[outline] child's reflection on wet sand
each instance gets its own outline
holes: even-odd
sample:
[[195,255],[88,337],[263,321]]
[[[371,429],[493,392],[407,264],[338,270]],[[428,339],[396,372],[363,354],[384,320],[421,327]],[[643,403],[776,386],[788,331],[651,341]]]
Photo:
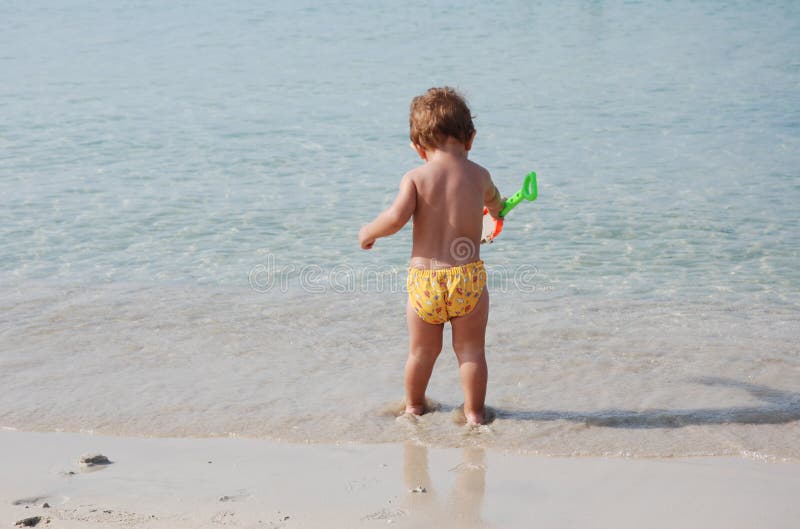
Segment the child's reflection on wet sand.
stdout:
[[470,447],[463,449],[462,462],[451,469],[455,474],[455,481],[447,500],[439,498],[436,487],[431,481],[429,469],[427,447],[418,445],[411,442],[405,442],[403,450],[403,479],[407,492],[406,504],[412,519],[423,520],[428,523],[437,522],[439,526],[448,526],[474,528],[485,526],[481,518],[481,509],[484,496],[486,470],[484,449]]

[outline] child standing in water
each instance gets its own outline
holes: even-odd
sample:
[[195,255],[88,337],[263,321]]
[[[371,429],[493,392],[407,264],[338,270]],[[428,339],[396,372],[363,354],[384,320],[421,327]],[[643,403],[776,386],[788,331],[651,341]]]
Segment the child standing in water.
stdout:
[[413,98],[410,110],[410,144],[425,163],[405,174],[401,180],[399,192],[392,205],[359,231],[359,241],[362,249],[371,249],[377,239],[397,233],[413,216],[413,243],[407,283],[409,297],[406,311],[410,342],[409,354],[405,370],[405,413],[420,415],[425,412],[425,393],[436,360],[441,350],[444,323],[449,321],[452,328],[452,344],[458,360],[464,399],[464,412],[468,424],[484,424],[484,406],[488,374],[485,356],[485,333],[489,310],[489,297],[486,287],[486,273],[479,255],[484,205],[496,219],[504,203],[487,170],[467,158],[476,134],[471,113],[462,96],[451,88],[430,88],[424,95]]

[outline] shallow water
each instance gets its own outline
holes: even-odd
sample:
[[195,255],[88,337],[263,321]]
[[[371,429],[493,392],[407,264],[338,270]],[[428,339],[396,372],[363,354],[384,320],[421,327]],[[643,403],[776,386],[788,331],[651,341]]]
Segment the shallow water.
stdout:
[[[549,454],[747,454],[796,458],[800,407],[800,270],[800,179],[800,7],[795,2],[751,3],[675,2],[663,5],[590,1],[573,6],[512,2],[393,6],[362,2],[254,7],[241,3],[184,5],[83,3],[25,4],[0,5],[0,369],[9,382],[0,396],[0,425],[22,429],[83,430],[130,435],[242,435],[294,441],[390,441],[414,438],[433,445],[476,444]],[[471,157],[491,169],[503,193],[510,194],[532,168],[539,173],[540,198],[513,211],[498,242],[482,250],[491,272],[492,312],[488,336],[491,377],[488,400],[498,413],[494,424],[474,432],[454,424],[460,393],[452,351],[445,348],[429,392],[440,410],[413,423],[387,414],[399,401],[406,343],[402,288],[411,235],[408,229],[365,253],[357,250],[356,229],[390,201],[401,174],[418,163],[407,145],[407,106],[413,94],[444,82],[462,88],[470,100],[479,132]]]
[[3,371],[10,374],[0,401],[3,425],[36,430],[66,429],[125,435],[262,437],[297,442],[384,442],[411,439],[436,446],[488,446],[553,455],[605,454],[649,456],[741,454],[798,459],[800,396],[796,342],[800,316],[795,309],[692,303],[666,305],[647,302],[617,302],[577,296],[545,298],[510,293],[494,295],[487,348],[490,370],[489,402],[497,416],[493,424],[473,430],[459,424],[460,387],[452,348],[447,344],[434,372],[429,393],[439,410],[418,420],[394,416],[402,396],[402,373],[406,348],[402,293],[340,293],[271,296],[267,294],[194,286],[151,288],[118,284],[77,288],[35,287],[3,291],[5,321]]

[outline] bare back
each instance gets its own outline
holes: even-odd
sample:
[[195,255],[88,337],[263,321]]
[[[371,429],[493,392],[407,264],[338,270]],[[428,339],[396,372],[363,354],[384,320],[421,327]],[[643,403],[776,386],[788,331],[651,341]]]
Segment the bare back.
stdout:
[[480,259],[480,246],[484,201],[487,190],[494,187],[487,170],[466,158],[451,159],[432,161],[408,173],[416,189],[416,204],[413,214],[413,240],[411,266],[423,268],[440,268],[469,263]]

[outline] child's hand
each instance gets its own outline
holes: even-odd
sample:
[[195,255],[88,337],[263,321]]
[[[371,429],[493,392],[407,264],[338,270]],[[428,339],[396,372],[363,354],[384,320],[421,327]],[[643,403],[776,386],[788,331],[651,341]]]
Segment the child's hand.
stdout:
[[490,208],[487,208],[491,217],[496,220],[503,220],[503,217],[500,216],[500,212],[504,206],[505,203],[507,199],[507,197],[501,197],[500,200],[500,208],[494,211]]
[[375,237],[369,237],[367,231],[367,226],[363,226],[359,232],[359,242],[362,249],[368,250],[372,248],[375,242]]
[[[503,211],[503,207],[506,202],[506,197],[500,197],[500,202],[497,202],[486,208],[489,212],[489,216],[496,220],[503,220],[503,217],[500,216],[500,212]],[[496,196],[500,196],[499,194]]]

